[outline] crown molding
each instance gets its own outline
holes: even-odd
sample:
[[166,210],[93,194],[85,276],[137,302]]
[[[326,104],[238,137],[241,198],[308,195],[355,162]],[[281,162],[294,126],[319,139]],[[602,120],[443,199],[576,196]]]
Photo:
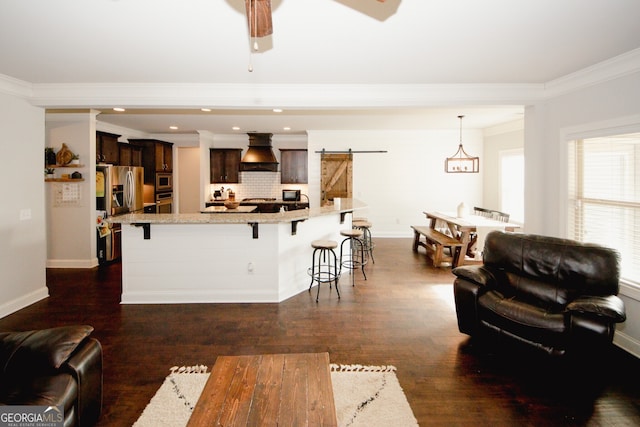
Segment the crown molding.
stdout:
[[498,135],[507,133],[523,131],[524,129],[524,119],[515,120],[483,129],[483,136],[486,137]]
[[36,84],[31,103],[48,108],[105,108],[116,106],[127,108],[266,108],[276,107],[289,108],[337,108],[438,107],[452,105],[484,105],[488,104],[515,105],[532,102],[542,97],[544,86],[540,84],[449,84],[445,85],[373,84],[340,85],[320,84],[268,84],[258,85],[236,84]]
[[566,94],[584,88],[635,73],[640,72],[640,48],[638,48],[575,72],[551,81],[545,84],[545,94],[546,98],[552,98]]
[[273,107],[294,108],[374,108],[405,107],[440,107],[466,105],[526,105],[572,92],[590,86],[635,73],[640,72],[640,48],[593,65],[581,70],[542,84],[399,84],[264,84],[260,85],[242,84],[181,84],[177,83],[157,84],[140,83],[108,84],[35,84],[0,74],[0,92],[26,99],[34,105],[49,108],[109,108],[115,106],[130,108],[269,108]]
[[0,74],[0,93],[4,93],[21,98],[28,99],[29,101],[33,94],[32,90],[33,86],[31,83],[11,77],[6,75]]

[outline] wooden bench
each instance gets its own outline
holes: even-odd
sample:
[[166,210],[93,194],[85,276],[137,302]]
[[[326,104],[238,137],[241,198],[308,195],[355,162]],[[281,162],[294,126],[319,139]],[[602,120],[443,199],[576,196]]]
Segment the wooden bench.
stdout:
[[[447,262],[454,266],[455,257],[460,255],[459,253],[463,243],[456,239],[427,226],[411,226],[414,231],[413,251],[417,253],[419,245],[427,250],[427,257],[431,259],[435,267],[440,267],[442,263]],[[442,249],[449,246],[451,255],[446,255]],[[421,236],[424,236],[425,242],[421,241]]]
[[218,356],[208,380],[189,420],[188,427],[231,426],[320,426],[337,427],[336,413],[331,379],[328,353],[311,353],[307,354],[279,354],[244,356]]

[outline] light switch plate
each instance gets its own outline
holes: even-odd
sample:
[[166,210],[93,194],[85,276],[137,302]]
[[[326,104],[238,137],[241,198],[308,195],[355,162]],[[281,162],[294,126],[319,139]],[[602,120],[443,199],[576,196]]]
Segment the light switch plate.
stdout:
[[21,209],[19,215],[19,219],[22,221],[29,220],[32,218],[32,214],[31,209],[27,208],[23,209]]

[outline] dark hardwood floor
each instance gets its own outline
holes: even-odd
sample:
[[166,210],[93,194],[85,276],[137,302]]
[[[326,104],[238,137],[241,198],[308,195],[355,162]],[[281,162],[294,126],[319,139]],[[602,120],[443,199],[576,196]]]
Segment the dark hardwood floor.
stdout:
[[25,330],[80,323],[92,325],[104,351],[104,401],[100,426],[129,426],[135,421],[173,366],[203,364],[212,367],[218,355],[303,352],[328,352],[333,363],[397,366],[398,379],[420,425],[554,426],[558,425],[640,426],[640,360],[615,347],[596,362],[580,363],[561,361],[506,343],[476,342],[458,332],[452,294],[453,276],[448,268],[435,269],[426,262],[423,252],[412,253],[412,239],[377,239],[374,263],[367,266],[367,282],[358,273],[355,287],[351,287],[349,276],[342,278],[340,301],[326,286],[321,289],[319,303],[315,303],[315,293],[304,292],[280,304],[217,304],[119,305],[120,284],[120,264],[88,270],[55,269],[47,272],[50,297],[0,320],[0,330]]

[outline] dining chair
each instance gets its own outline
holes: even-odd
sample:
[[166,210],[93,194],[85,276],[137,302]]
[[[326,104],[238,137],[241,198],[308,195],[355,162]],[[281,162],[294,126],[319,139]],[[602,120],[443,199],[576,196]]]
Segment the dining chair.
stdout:
[[497,221],[504,222],[509,222],[510,214],[494,210],[492,210],[491,213],[491,218]]
[[492,213],[493,211],[491,210],[479,207],[474,207],[474,215],[490,218],[492,217]]

